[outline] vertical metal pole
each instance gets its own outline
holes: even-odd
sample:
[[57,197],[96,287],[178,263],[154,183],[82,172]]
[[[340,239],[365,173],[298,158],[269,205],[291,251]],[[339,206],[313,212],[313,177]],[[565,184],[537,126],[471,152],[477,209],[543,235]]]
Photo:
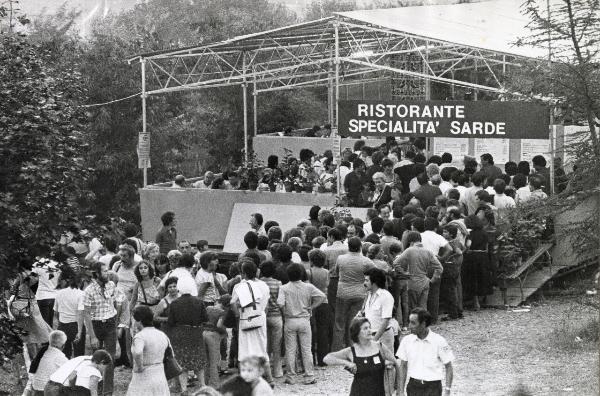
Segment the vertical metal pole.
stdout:
[[[142,99],[142,132],[145,133],[147,132],[147,124],[146,101],[146,73],[145,71],[146,59],[141,58],[141,69],[142,91],[141,95]],[[145,188],[147,185],[147,163],[148,162],[144,161],[143,168],[143,187]]]
[[[257,136],[257,100],[258,94],[257,89],[256,76],[254,76],[253,81],[253,124],[254,136]],[[255,72],[254,68],[253,67],[253,72]]]
[[[556,134],[555,136],[554,115],[554,107],[550,107],[550,133],[549,131],[550,138],[550,175],[549,179],[550,183],[550,190],[551,194],[554,194],[555,188],[554,161],[555,156],[554,149]],[[551,15],[550,0],[547,0],[548,26],[548,68],[551,69],[552,67],[552,57],[551,30],[550,26],[551,22]]]
[[243,82],[242,86],[243,96],[243,115],[244,137],[244,158],[246,165],[248,162],[248,121],[247,112],[248,108],[247,99],[247,91],[246,68],[246,54],[244,53],[242,54],[243,66],[242,72],[243,74]]
[[[425,43],[425,56],[423,68],[423,72],[426,74],[429,74],[429,69],[428,65],[429,57],[429,43],[427,40]],[[431,81],[428,77],[425,80],[425,100],[430,102],[431,98]],[[432,138],[427,138],[426,136],[425,140],[426,146],[426,152],[428,156],[431,156],[433,151],[432,144]]]
[[[335,128],[336,134],[333,139],[339,139],[339,84],[340,65],[339,46],[339,25],[338,20],[334,21],[335,43],[335,124]],[[337,165],[337,193],[340,197],[341,185],[340,170],[340,166],[341,160]],[[337,153],[339,158],[340,153]]]
[[[476,85],[478,82],[478,63],[476,59],[474,62],[474,68],[475,72],[474,74],[474,78]],[[474,96],[473,94],[474,101],[477,101],[478,99],[478,90],[476,89],[474,89]]]
[[328,95],[327,99],[328,107],[328,121],[331,126],[333,126],[334,120],[333,115],[334,111],[333,106],[334,98],[333,75],[334,74],[333,69],[333,52],[330,47],[329,53],[330,63],[329,61],[328,82],[328,91],[327,95]]
[[[551,194],[554,194],[555,190],[555,179],[554,174],[555,168],[554,164],[555,156],[555,149],[556,129],[556,125],[550,125],[550,141],[549,145],[550,151],[550,189]],[[551,108],[551,113],[553,110]],[[551,119],[553,118],[551,115]]]

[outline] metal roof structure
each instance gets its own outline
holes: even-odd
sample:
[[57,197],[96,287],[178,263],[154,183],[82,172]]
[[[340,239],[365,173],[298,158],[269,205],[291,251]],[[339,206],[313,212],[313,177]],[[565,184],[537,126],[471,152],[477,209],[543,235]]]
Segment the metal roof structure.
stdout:
[[[514,43],[521,37],[528,36],[527,19],[521,12],[521,0],[493,0],[488,2],[355,11],[339,13],[331,17],[237,37],[216,43],[143,54],[132,57],[129,61],[140,60],[142,68],[143,125],[145,130],[145,100],[149,95],[234,85],[242,85],[244,109],[247,109],[247,93],[249,86],[254,99],[254,131],[256,135],[256,116],[257,96],[263,92],[317,86],[328,86],[329,121],[337,127],[336,105],[340,86],[388,79],[393,75],[465,87],[478,91],[505,93],[500,77],[510,67],[518,66],[526,58],[536,58],[547,55],[547,49],[519,46]],[[407,70],[393,60],[408,54],[422,60],[422,68]],[[459,79],[454,73],[463,70],[475,70],[486,75],[479,81],[466,78]],[[245,118],[245,133],[247,137],[248,126]]]

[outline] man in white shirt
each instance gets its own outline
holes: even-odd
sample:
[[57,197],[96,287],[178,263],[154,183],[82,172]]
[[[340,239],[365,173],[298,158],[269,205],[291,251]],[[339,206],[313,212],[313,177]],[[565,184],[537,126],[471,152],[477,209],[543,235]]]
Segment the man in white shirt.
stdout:
[[[181,256],[178,262],[177,267],[173,270],[168,272],[159,285],[159,292],[164,293],[166,281],[169,277],[178,277],[178,289],[182,290],[181,289],[180,285],[186,284],[190,284],[190,281],[193,285],[197,285],[191,273],[191,270],[195,263],[194,257],[190,254],[186,254]],[[189,293],[193,296],[198,296],[198,288],[194,287]]]
[[[408,382],[406,389],[406,396],[437,395],[449,396],[453,380],[453,369],[452,362],[455,358],[451,349],[445,339],[429,329],[432,318],[427,310],[420,308],[416,308],[411,311],[409,318],[409,327],[411,334],[403,338],[396,354],[400,360],[399,393],[402,394],[408,377]],[[445,376],[445,385],[442,392],[442,381]]]
[[507,216],[509,211],[516,206],[515,201],[510,197],[505,194],[506,184],[504,180],[498,179],[494,183],[494,189],[495,193],[494,198],[494,206],[498,209],[498,213],[499,219],[503,219]]
[[394,344],[394,333],[390,323],[394,305],[394,299],[390,292],[385,289],[386,283],[386,276],[384,272],[377,268],[371,268],[365,272],[364,285],[367,291],[363,306],[362,313],[370,321],[374,341],[379,341],[393,352]]

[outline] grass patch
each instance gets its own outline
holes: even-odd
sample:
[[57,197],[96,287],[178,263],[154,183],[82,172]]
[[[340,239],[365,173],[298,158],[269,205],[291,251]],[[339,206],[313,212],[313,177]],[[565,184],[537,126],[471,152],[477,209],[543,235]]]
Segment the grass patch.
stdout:
[[579,315],[571,313],[562,320],[552,332],[551,337],[556,347],[566,350],[578,350],[590,344],[597,345],[600,338],[600,322],[597,316],[583,321],[577,321]]

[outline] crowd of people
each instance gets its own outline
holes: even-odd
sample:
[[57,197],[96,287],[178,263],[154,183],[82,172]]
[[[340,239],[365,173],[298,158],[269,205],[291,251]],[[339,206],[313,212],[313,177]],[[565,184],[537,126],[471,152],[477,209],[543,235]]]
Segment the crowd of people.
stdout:
[[[260,213],[252,214],[244,241],[247,248],[234,263],[221,263],[217,252],[209,250],[206,239],[193,244],[177,237],[176,214],[168,211],[160,217],[163,224],[154,241],[143,241],[135,224],[120,224],[114,219],[101,235],[95,237],[75,227],[60,240],[61,251],[54,259],[20,263],[9,303],[9,313],[26,334],[22,337],[31,361],[27,390],[33,394],[112,394],[115,366],[132,370],[127,395],[169,395],[169,385],[188,395],[193,384],[197,394],[273,395],[274,378],[285,377],[285,384],[316,384],[315,370],[328,365],[342,365],[354,375],[351,395],[391,395],[395,389],[407,389],[407,395],[449,394],[452,384],[452,351],[444,339],[428,328],[439,321],[462,319],[464,309],[480,310],[500,283],[496,241],[499,231],[506,225],[509,211],[521,202],[547,198],[549,182],[545,158],[534,157],[532,173],[527,162],[505,164],[504,173],[489,154],[481,155],[481,163],[466,157],[462,170],[454,166],[450,154],[425,158],[418,140],[410,150],[358,147],[360,153],[344,152],[340,166],[348,169],[342,175],[345,198],[350,206],[368,207],[365,219],[355,218],[343,209],[314,207],[295,227],[284,231],[275,220],[265,220]],[[301,157],[298,173],[319,169],[333,176],[334,168],[327,152],[321,159],[311,153]],[[566,180],[557,177],[557,191],[566,186]],[[229,173],[229,186],[237,185]]]
[[[534,196],[542,192],[548,195],[550,188],[550,170],[544,157],[539,155],[532,159],[533,170],[528,161],[515,162],[509,161],[504,166],[504,172],[494,164],[493,157],[489,154],[482,155],[480,165],[474,157],[465,156],[460,170],[450,153],[426,157],[426,145],[423,139],[399,143],[393,138],[389,138],[386,143],[376,147],[367,146],[363,140],[357,141],[353,149],[345,148],[338,161],[331,150],[326,150],[321,154],[308,149],[300,150],[298,158],[288,154],[282,161],[276,154],[269,156],[266,166],[251,169],[243,165],[218,174],[208,170],[202,179],[189,184],[183,175],[176,176],[171,186],[178,188],[190,188],[276,192],[339,193],[342,205],[358,207],[382,206],[393,200],[399,201],[410,193],[414,193],[421,185],[416,177],[422,173],[428,176],[428,184],[436,186],[445,194],[450,188],[456,188],[461,192],[466,185],[472,183],[472,178],[478,169],[484,174],[483,186],[494,196],[493,183],[498,179],[505,181],[506,195],[517,201],[527,200],[531,196],[529,182],[533,181],[539,191]],[[562,192],[567,186],[567,179],[560,158],[556,158],[554,166],[555,192]]]

